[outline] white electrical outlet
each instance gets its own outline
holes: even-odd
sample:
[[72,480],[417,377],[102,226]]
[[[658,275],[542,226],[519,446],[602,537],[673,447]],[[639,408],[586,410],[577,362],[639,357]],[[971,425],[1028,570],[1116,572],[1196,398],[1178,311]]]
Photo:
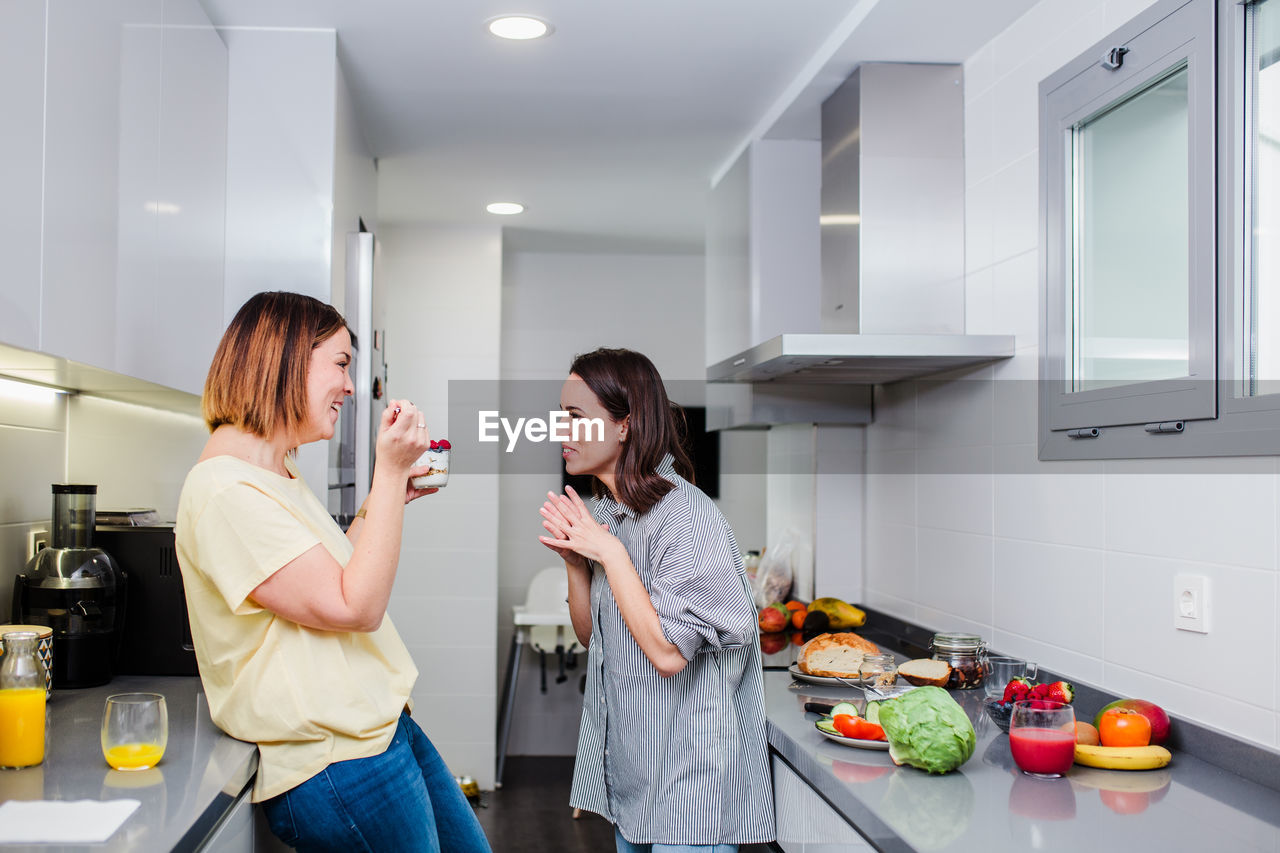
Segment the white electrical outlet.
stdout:
[[50,533],[47,529],[39,528],[28,530],[27,549],[27,563],[31,560],[39,550],[49,546]]
[[1205,634],[1209,633],[1209,604],[1208,591],[1209,583],[1207,577],[1185,574],[1179,574],[1174,577],[1174,623],[1175,629]]

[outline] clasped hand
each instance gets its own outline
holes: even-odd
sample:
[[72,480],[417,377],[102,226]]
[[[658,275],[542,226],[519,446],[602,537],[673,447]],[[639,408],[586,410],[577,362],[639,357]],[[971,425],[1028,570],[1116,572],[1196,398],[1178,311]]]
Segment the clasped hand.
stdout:
[[551,491],[540,510],[543,520],[542,525],[552,536],[539,536],[539,541],[562,556],[569,565],[586,568],[586,560],[592,560],[603,565],[622,544],[609,530],[607,524],[598,523],[575,490],[566,485],[566,494],[557,495]]

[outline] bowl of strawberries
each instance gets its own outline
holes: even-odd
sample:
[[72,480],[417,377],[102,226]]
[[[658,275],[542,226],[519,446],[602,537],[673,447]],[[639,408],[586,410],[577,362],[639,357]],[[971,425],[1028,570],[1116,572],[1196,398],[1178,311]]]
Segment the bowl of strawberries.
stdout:
[[1010,679],[1001,697],[988,699],[985,704],[986,713],[1003,732],[1007,733],[1009,729],[1014,703],[1023,700],[1047,700],[1069,704],[1074,700],[1074,688],[1069,682],[1059,681],[1048,683],[1037,683],[1024,677]]

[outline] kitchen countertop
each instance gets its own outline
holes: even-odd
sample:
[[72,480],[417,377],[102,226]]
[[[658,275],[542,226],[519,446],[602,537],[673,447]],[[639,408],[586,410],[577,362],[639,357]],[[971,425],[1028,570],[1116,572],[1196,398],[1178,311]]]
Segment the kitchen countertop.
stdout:
[[[81,847],[42,845],[0,845],[4,851],[28,850],[43,853],[76,849],[100,851],[195,850],[254,777],[257,767],[257,746],[228,737],[213,725],[198,677],[118,676],[107,685],[94,688],[55,690],[50,699],[46,758],[41,766],[19,770],[0,770],[0,800],[104,800],[132,798],[142,803],[106,843]],[[155,692],[165,695],[170,729],[165,755],[157,767],[144,771],[123,772],[110,769],[102,757],[99,732],[106,696],[126,692]]]
[[785,671],[764,672],[769,744],[876,848],[883,851],[1036,851],[1233,850],[1280,850],[1280,793],[1176,749],[1170,767],[1148,771],[1112,771],[1074,766],[1065,779],[1041,780],[1021,774],[1011,760],[1008,737],[985,716],[983,690],[951,691],[975,725],[977,744],[973,756],[955,772],[933,776],[912,767],[895,767],[886,752],[853,748],[824,739],[813,726],[819,715],[804,711],[804,702],[853,701],[862,709],[861,690],[851,687],[826,687],[797,682]]

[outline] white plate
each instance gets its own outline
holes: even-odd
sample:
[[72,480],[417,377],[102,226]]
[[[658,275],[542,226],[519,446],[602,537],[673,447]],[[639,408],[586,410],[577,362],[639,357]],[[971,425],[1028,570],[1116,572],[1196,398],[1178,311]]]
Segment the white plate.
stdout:
[[833,677],[811,675],[803,672],[798,668],[798,664],[793,662],[788,668],[789,673],[797,680],[820,685],[843,687],[860,687],[859,679],[855,678],[840,679]]
[[828,733],[815,725],[815,729],[822,735],[828,739],[841,744],[856,748],[874,750],[886,750],[890,747],[887,741],[861,739],[849,738],[841,735]]

